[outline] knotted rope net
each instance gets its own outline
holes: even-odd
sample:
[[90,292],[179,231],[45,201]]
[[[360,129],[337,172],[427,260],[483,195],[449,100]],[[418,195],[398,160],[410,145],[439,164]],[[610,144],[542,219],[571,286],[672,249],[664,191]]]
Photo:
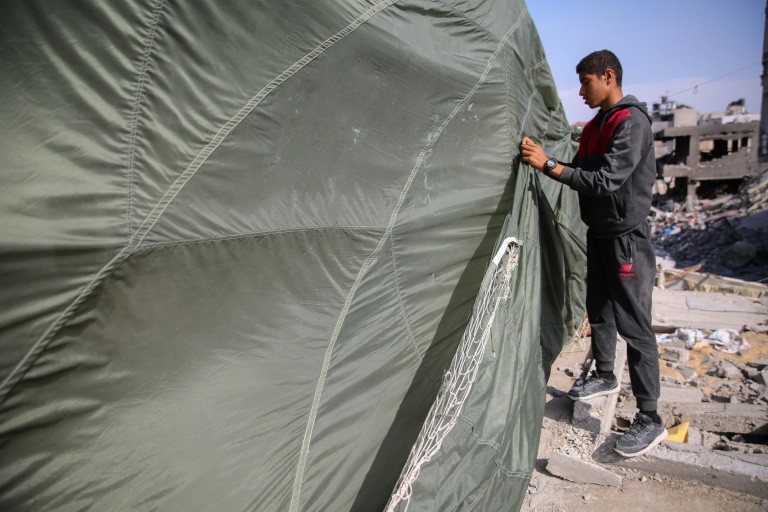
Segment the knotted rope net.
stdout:
[[407,512],[413,490],[413,485],[418,478],[422,467],[432,459],[439,451],[445,438],[456,424],[463,406],[470,392],[491,336],[491,331],[495,316],[501,304],[510,298],[512,276],[518,264],[520,241],[511,237],[505,239],[489,267],[481,289],[485,290],[474,306],[472,315],[458,348],[457,353],[443,379],[443,383],[420,434],[411,452],[407,463],[386,509],[387,512],[394,512],[400,503],[404,503],[403,512]]

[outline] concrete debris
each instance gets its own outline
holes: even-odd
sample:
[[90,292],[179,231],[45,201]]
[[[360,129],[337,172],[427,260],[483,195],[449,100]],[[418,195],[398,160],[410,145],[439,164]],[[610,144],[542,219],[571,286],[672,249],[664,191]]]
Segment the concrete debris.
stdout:
[[740,369],[733,363],[729,361],[719,361],[717,367],[717,376],[722,378],[733,379],[737,379],[741,377],[742,373]]
[[677,371],[683,378],[686,382],[690,382],[694,380],[698,375],[694,369],[688,366],[681,366],[683,365],[677,367]]
[[689,358],[689,352],[686,348],[670,347],[664,347],[661,352],[660,357],[664,360],[677,363],[687,362]]
[[[668,334],[677,332],[679,337],[691,333],[679,332],[675,329],[696,329],[706,332],[706,337],[717,331],[721,331],[717,336],[732,331],[740,334],[746,325],[762,325],[768,320],[768,309],[762,300],[768,301],[768,296],[759,298],[731,293],[722,293],[656,288],[653,292],[652,322],[655,332]],[[711,344],[719,343],[730,352],[736,352],[741,349],[737,339],[731,335],[730,343],[713,337],[708,340]],[[686,338],[695,343],[705,336]]]
[[688,403],[660,404],[660,412],[678,422],[686,421],[700,429],[712,432],[725,432],[733,434],[760,434],[765,428],[768,423],[768,411],[764,405],[737,403],[710,403],[692,404]]
[[663,471],[678,477],[707,482],[715,482],[719,486],[768,498],[768,457],[763,455],[745,454],[710,450],[703,446],[679,443],[664,442],[643,457],[617,460],[616,464],[624,467],[655,472]]
[[598,465],[587,462],[583,460],[558,453],[553,453],[548,460],[546,468],[551,474],[567,480],[580,483],[619,487],[622,484],[622,477]]
[[699,389],[693,388],[682,388],[662,386],[659,402],[672,403],[701,403],[704,396],[703,392]]
[[[657,409],[668,429],[669,439],[640,457],[622,458],[613,449],[620,433],[629,427],[638,409],[626,374],[626,344],[619,339],[614,369],[621,385],[619,394],[574,402],[563,396],[576,378],[586,375],[594,365],[589,352],[584,359],[584,347],[561,353],[548,382],[551,399],[547,402],[537,464],[538,474],[534,474],[529,485],[529,512],[564,512],[565,508],[551,500],[553,487],[574,490],[574,485],[589,484],[594,485],[568,494],[581,501],[601,500],[610,493],[629,491],[631,486],[639,483],[653,493],[655,481],[686,479],[751,495],[768,508],[768,291],[768,173],[726,197],[702,200],[691,212],[674,202],[652,212],[652,237],[659,267],[653,295],[652,323],[657,336],[662,387]],[[586,329],[579,337],[584,342],[590,334]]]
[[764,176],[744,181],[736,193],[719,196],[713,199],[700,199],[692,211],[685,211],[684,198],[664,198],[652,212],[652,227],[654,247],[657,254],[668,260],[674,260],[679,268],[699,265],[702,272],[757,282],[768,278],[768,192],[768,179]]

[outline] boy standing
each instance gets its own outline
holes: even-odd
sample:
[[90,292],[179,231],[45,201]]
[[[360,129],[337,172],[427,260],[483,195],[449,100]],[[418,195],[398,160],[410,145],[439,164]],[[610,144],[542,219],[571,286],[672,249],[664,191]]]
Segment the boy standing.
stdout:
[[639,410],[630,428],[616,443],[615,451],[629,458],[645,453],[667,437],[667,433],[657,412],[657,402],[660,392],[658,354],[655,336],[651,324],[651,297],[655,274],[655,256],[651,246],[647,219],[651,204],[651,190],[656,174],[650,118],[644,106],[633,96],[624,96],[621,85],[622,67],[617,57],[609,50],[600,50],[585,56],[576,67],[581,85],[579,94],[590,108],[600,107],[598,113],[584,128],[576,158],[572,164],[564,164],[548,157],[541,146],[525,136],[521,143],[522,158],[525,163],[578,191],[581,217],[588,227],[587,240],[587,312],[592,329],[591,346],[597,370],[583,380],[578,380],[568,394],[574,401],[618,393],[620,388],[613,367],[618,333],[626,340],[631,385]]

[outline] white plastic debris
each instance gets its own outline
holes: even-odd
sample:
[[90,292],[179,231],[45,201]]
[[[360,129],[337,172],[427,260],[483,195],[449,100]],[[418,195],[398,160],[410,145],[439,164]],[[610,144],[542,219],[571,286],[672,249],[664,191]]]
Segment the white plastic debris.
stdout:
[[748,346],[747,342],[741,337],[737,331],[725,329],[718,329],[711,333],[706,339],[711,344],[716,348],[726,353],[736,353],[745,350]]
[[686,347],[690,349],[692,346],[701,341],[705,341],[720,351],[727,353],[732,353],[743,352],[748,349],[749,345],[740,335],[737,331],[728,329],[719,329],[707,334],[702,330],[691,328],[679,328],[673,333],[657,335],[657,343],[662,344],[676,341],[685,343]]
[[685,342],[687,348],[691,348],[696,343],[705,339],[706,335],[700,330],[692,328],[679,328],[673,333],[657,335],[657,343],[667,343],[675,341]]

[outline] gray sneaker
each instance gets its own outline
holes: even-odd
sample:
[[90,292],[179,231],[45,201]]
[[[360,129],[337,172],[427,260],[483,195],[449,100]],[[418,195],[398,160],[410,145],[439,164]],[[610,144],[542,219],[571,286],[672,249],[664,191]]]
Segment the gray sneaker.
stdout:
[[625,457],[633,457],[641,455],[649,451],[667,437],[667,430],[661,425],[654,423],[651,418],[642,413],[638,412],[633,422],[627,431],[618,440],[615,446],[614,450],[621,455]]
[[573,400],[580,400],[620,393],[620,387],[617,380],[610,381],[599,377],[594,371],[585,379],[578,379],[566,395]]

